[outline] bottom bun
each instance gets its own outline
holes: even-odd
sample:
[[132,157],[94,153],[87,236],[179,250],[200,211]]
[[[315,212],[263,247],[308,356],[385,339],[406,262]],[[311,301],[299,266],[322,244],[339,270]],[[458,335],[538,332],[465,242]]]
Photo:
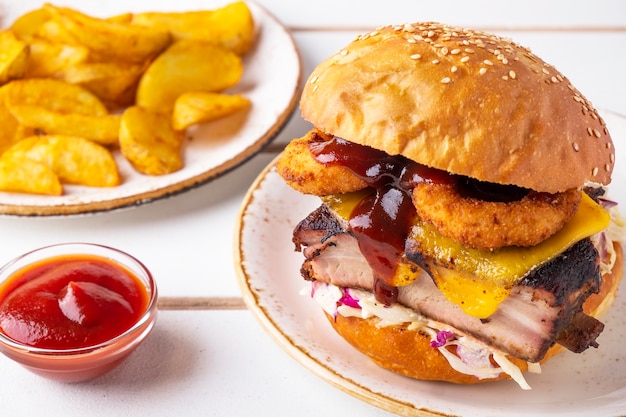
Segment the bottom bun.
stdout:
[[[474,376],[461,373],[453,369],[443,355],[430,345],[431,337],[416,330],[410,330],[405,326],[396,326],[376,327],[377,318],[364,319],[356,317],[345,317],[338,314],[336,318],[326,315],[329,321],[336,332],[355,348],[369,357],[378,365],[396,373],[409,377],[422,380],[435,380],[461,384],[471,384],[508,379],[509,375],[503,372],[497,378],[479,379]],[[603,282],[600,293],[592,295],[586,302],[584,306],[584,311],[598,319],[607,311],[615,298],[623,271],[623,251],[619,244],[615,243],[616,255],[616,261],[611,273],[603,276]],[[540,362],[543,363],[563,349],[561,345],[554,345]],[[528,370],[527,362],[516,358],[506,357],[524,372]]]

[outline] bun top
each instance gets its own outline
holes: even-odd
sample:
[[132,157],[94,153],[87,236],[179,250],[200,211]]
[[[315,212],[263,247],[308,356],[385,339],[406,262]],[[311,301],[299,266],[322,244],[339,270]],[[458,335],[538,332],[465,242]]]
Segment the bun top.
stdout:
[[558,71],[525,48],[499,36],[435,23],[416,23],[396,26],[388,26],[360,36],[346,47],[323,62],[312,72],[305,86],[300,104],[303,117],[323,131],[353,142],[377,148],[392,155],[401,154],[421,164],[490,182],[513,185],[553,193],[580,187],[589,182],[609,184],[615,160],[613,144],[604,122],[586,98]]

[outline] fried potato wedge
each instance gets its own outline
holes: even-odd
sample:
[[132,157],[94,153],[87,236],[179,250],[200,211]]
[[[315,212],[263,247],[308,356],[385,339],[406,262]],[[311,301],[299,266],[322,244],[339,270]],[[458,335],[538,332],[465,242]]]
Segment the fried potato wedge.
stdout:
[[69,67],[72,67],[87,60],[89,52],[87,48],[79,45],[68,45],[60,43],[55,43],[35,38],[35,39],[29,42],[30,54],[24,78],[38,78],[55,77],[62,71]]
[[250,100],[242,95],[230,95],[217,93],[193,92],[187,92],[178,97],[175,103],[172,116],[172,125],[175,130],[183,130],[192,125],[212,121],[233,114],[249,107],[250,105]]
[[171,41],[171,34],[166,30],[125,24],[115,20],[108,20],[92,17],[73,9],[62,7],[56,7],[47,3],[44,7],[50,14],[52,21],[56,22],[67,30],[76,41],[90,49],[102,58],[118,60],[129,62],[141,63],[154,57],[168,46]]
[[53,111],[64,113],[73,113],[98,116],[108,114],[107,108],[98,97],[83,87],[65,82],[66,81],[51,79],[32,79],[14,80],[3,87],[5,103],[7,106],[23,104],[36,105],[47,109]]
[[41,24],[37,29],[34,36],[41,39],[46,40],[50,42],[71,45],[80,45],[79,41],[71,33],[61,22],[50,19]]
[[52,195],[55,196],[62,195],[63,189],[58,177],[47,165],[29,160],[6,158],[4,157],[0,159],[0,191],[11,192]]
[[179,170],[183,164],[181,153],[181,149],[184,136],[183,132],[176,131],[171,127],[169,118],[162,114],[153,112],[138,106],[134,106],[126,109],[122,116],[119,139],[121,152],[137,171],[147,175],[163,175]]
[[29,49],[28,45],[17,38],[11,30],[4,30],[0,32],[0,85],[12,80],[22,78],[25,74],[28,62],[29,53]]
[[6,93],[8,85],[6,85],[0,89],[0,154],[10,147],[16,142],[32,134],[32,131],[22,126],[9,110],[6,105],[5,102]]
[[137,25],[170,30],[174,40],[189,39],[195,39],[213,43],[241,55],[249,50],[254,40],[254,22],[253,17],[246,3],[242,1],[238,1],[226,5],[218,9],[182,12],[149,12],[133,14],[132,24]]
[[79,85],[90,91],[103,101],[106,106],[111,109],[119,109],[133,104],[138,83],[140,78],[146,66],[137,64],[131,64],[123,62],[102,62],[94,63],[86,62],[67,67],[56,75],[58,78],[73,84]]
[[176,99],[183,93],[191,91],[218,92],[234,85],[241,79],[243,67],[240,57],[232,52],[205,42],[193,40],[182,40],[175,43],[155,59],[142,76],[138,86],[136,97],[136,104],[148,109],[165,113],[171,113]]
[[120,180],[117,165],[111,153],[104,147],[84,138],[72,136],[58,135],[46,135],[44,136],[35,136],[24,139],[15,144],[2,155],[2,159],[9,159],[14,161],[25,160],[37,162],[48,166],[59,178],[62,183],[99,187],[110,187],[120,185]]
[[43,8],[37,8],[39,9],[34,9],[19,16],[13,23],[10,28],[18,39],[25,41],[33,37],[43,24],[50,19],[49,13]]
[[111,114],[95,116],[75,113],[61,113],[48,110],[40,106],[34,105],[12,105],[9,110],[22,126],[32,129],[40,134],[53,135],[79,136],[90,140],[105,146],[109,146],[118,144],[121,115],[117,114]]

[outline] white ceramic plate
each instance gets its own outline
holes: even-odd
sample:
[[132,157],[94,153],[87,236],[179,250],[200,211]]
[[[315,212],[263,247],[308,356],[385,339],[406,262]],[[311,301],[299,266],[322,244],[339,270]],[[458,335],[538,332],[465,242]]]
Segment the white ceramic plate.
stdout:
[[[124,183],[115,188],[97,188],[74,186],[67,186],[65,195],[57,197],[29,195],[13,193],[0,193],[0,214],[37,215],[56,215],[95,212],[137,205],[175,194],[206,182],[241,164],[259,151],[277,135],[295,107],[299,93],[301,70],[299,54],[290,34],[276,19],[255,3],[248,2],[257,26],[257,43],[244,57],[244,74],[238,85],[228,91],[241,93],[252,100],[251,111],[201,126],[189,134],[184,146],[184,168],[177,172],[162,176],[147,176],[137,173],[119,153],[115,154]],[[225,5],[229,0],[154,0],[147,2],[140,0],[111,0],[105,1],[57,0],[55,5],[72,7],[90,15],[104,17],[126,12],[151,11],[177,11],[209,9]],[[1,0],[0,7],[3,28],[25,12],[39,7],[44,3],[40,0]]]
[[[626,334],[623,318],[626,314],[626,291],[621,291],[613,307],[605,318],[606,329],[598,340],[600,347],[577,355],[566,351],[548,362],[540,375],[526,375],[533,390],[524,392],[512,381],[465,386],[408,379],[379,368],[337,336],[326,321],[321,309],[311,299],[298,294],[304,285],[299,273],[303,255],[295,251],[291,240],[294,225],[320,204],[317,197],[303,196],[289,188],[269,165],[253,184],[243,204],[235,240],[236,265],[243,296],[249,308],[280,346],[307,368],[331,384],[373,405],[400,415],[435,416],[449,415],[471,417],[525,417],[529,415],[590,416],[603,417],[623,415],[626,410],[626,357],[624,353]],[[626,119],[605,111],[604,116],[615,142],[617,153],[624,151],[620,145],[626,136]],[[626,207],[626,166],[617,164],[610,195]]]

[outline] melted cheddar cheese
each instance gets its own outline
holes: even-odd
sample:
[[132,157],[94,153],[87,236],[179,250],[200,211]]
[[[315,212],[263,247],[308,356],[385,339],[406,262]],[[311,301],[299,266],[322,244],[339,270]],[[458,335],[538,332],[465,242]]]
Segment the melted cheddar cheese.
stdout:
[[[583,192],[579,208],[572,218],[562,229],[540,244],[532,247],[507,247],[492,251],[480,250],[466,247],[442,235],[428,223],[418,221],[411,230],[410,237],[418,246],[419,251],[432,260],[428,265],[430,274],[439,288],[448,300],[460,306],[466,314],[482,318],[489,317],[509,294],[511,288],[522,278],[532,270],[552,259],[578,241],[598,233],[607,228],[610,222],[610,214]],[[344,219],[348,219],[352,210],[364,196],[363,192],[325,197],[324,201]],[[413,281],[407,278],[403,267],[403,284],[408,284]]]
[[434,260],[439,265],[454,265],[454,270],[443,267],[433,267],[430,272],[438,287],[449,300],[461,306],[465,313],[476,317],[485,318],[494,313],[500,302],[504,300],[513,286],[530,271],[538,267],[557,256],[578,241],[597,233],[607,228],[610,222],[610,214],[584,193],[577,212],[562,229],[543,242],[533,247],[521,247],[511,246],[492,251],[479,250],[463,246],[441,235],[430,224],[420,223],[413,228],[411,238],[418,242],[423,253]]

